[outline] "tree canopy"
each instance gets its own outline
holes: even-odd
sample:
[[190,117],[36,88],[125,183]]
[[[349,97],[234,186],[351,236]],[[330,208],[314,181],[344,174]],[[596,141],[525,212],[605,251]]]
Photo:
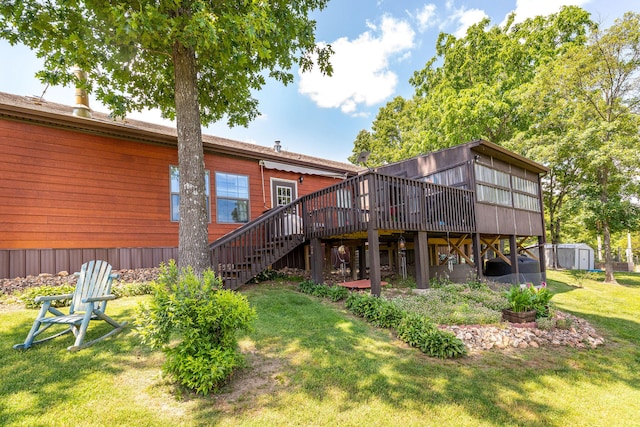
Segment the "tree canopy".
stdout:
[[501,26],[491,26],[488,18],[472,26],[463,38],[441,33],[436,44],[436,55],[427,62],[424,69],[416,71],[411,80],[416,92],[410,100],[395,98],[380,110],[369,131],[361,131],[354,144],[354,154],[364,149],[371,151],[370,166],[395,161],[477,139],[487,139],[548,166],[551,170],[543,179],[544,202],[551,241],[558,244],[563,237],[570,234],[583,236],[586,229],[593,238],[601,234],[604,238],[607,280],[612,280],[610,234],[638,228],[638,213],[640,162],[640,22],[638,14],[628,13],[606,30],[591,21],[587,12],[577,7],[565,7],[559,13],[515,23],[512,16]]
[[[0,5],[0,36],[13,44],[22,43],[35,51],[37,56],[44,59],[44,69],[37,75],[42,81],[54,85],[81,84],[112,109],[114,116],[124,116],[127,112],[147,108],[158,108],[164,116],[177,121],[180,182],[179,266],[192,266],[197,273],[209,266],[203,151],[200,125],[224,119],[231,125],[247,125],[258,113],[258,104],[251,92],[264,86],[266,75],[287,84],[293,80],[292,68],[297,65],[305,72],[317,63],[324,72],[330,72],[330,46],[319,47],[315,42],[315,22],[307,16],[312,10],[324,8],[328,0],[277,0],[262,2],[236,0],[213,2],[201,0],[129,0],[114,2],[95,0],[1,0]],[[70,69],[75,65],[87,72],[89,80],[79,83]]]

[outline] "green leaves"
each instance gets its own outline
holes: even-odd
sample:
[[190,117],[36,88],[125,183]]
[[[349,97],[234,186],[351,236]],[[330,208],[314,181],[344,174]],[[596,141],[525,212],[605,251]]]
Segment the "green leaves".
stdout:
[[221,282],[212,271],[206,271],[201,279],[189,270],[180,273],[172,260],[168,266],[161,266],[162,271],[155,287],[154,298],[149,306],[140,306],[136,322],[142,341],[154,348],[160,348],[166,355],[165,372],[173,376],[180,384],[202,394],[217,390],[226,381],[233,371],[243,363],[242,355],[238,352],[236,335],[238,331],[248,331],[256,316],[255,310],[251,307],[245,297],[233,291],[221,289]]
[[292,4],[285,0],[267,2],[247,1],[208,2],[195,0],[190,2],[167,1],[155,2],[150,1],[113,3],[94,0],[42,2],[38,0],[24,0],[16,2],[3,2],[0,6],[0,36],[12,43],[22,43],[34,50],[39,57],[45,58],[45,72],[38,74],[44,83],[71,85],[74,81],[69,68],[76,64],[89,73],[90,90],[119,116],[144,108],[159,108],[165,117],[175,117],[172,47],[177,41],[195,51],[198,63],[199,97],[202,124],[207,124],[226,117],[230,125],[246,124],[258,114],[258,106],[250,91],[262,88],[265,82],[263,75],[265,69],[275,78],[287,84],[294,79],[290,69],[296,64],[306,71],[316,62],[323,71],[330,73],[330,46],[315,46],[315,22],[307,17],[312,10],[324,8],[328,0],[304,0]]

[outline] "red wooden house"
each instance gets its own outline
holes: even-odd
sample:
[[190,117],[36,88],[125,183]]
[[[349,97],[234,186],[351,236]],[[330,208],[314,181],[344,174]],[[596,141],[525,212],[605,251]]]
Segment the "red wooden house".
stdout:
[[[93,112],[93,118],[76,117],[71,107],[35,98],[0,93],[0,274],[2,278],[77,270],[85,260],[106,259],[117,269],[152,267],[177,256],[179,211],[177,138],[175,129],[133,120],[114,121],[106,115]],[[209,239],[213,242],[273,208],[332,185],[356,174],[359,169],[351,165],[279,150],[279,143],[274,148],[255,145],[211,136],[203,136],[210,220]]]

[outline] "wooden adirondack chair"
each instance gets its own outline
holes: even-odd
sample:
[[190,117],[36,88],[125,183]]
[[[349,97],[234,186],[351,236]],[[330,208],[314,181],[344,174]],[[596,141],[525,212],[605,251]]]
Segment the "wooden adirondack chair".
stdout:
[[[70,351],[77,351],[122,331],[127,322],[119,323],[105,314],[107,301],[115,299],[115,295],[110,294],[112,280],[119,275],[111,274],[112,266],[105,261],[97,260],[83,264],[79,273],[75,273],[78,277],[76,288],[73,294],[50,296],[38,296],[34,301],[43,303],[40,311],[24,343],[14,345],[14,349],[26,349],[35,344],[41,343],[71,332],[76,336],[75,344],[66,349]],[[83,342],[87,331],[88,326],[91,320],[102,320],[113,326],[114,330],[91,341]],[[34,341],[34,339],[51,326],[56,324],[69,325],[67,329],[53,335]],[[71,299],[69,314],[65,314],[51,305],[53,300]]]

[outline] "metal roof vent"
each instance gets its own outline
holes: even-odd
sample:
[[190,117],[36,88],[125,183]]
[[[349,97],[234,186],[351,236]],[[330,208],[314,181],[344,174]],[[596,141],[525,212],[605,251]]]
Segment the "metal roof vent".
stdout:
[[274,151],[278,153],[281,152],[281,144],[279,140],[276,140],[273,147]]
[[78,81],[75,91],[75,103],[73,111],[73,116],[88,118],[92,118],[92,114],[89,105],[89,98],[86,89],[82,88],[79,82],[83,82],[87,80],[87,73],[78,67],[76,66],[73,71]]

